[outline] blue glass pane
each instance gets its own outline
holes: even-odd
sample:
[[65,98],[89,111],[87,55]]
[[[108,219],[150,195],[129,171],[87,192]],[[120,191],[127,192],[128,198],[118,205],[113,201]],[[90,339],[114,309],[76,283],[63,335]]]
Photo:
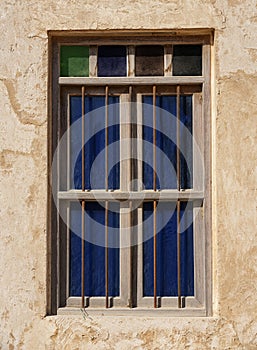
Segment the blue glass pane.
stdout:
[[184,296],[190,296],[194,295],[194,263],[193,240],[193,202],[181,202],[181,211],[180,209],[181,215],[180,214],[181,222],[181,236],[180,240],[181,246],[181,291]]
[[[85,140],[88,140],[85,144],[85,189],[105,189],[105,100],[105,96],[85,96]],[[76,150],[81,150],[81,134],[82,122],[80,118],[82,113],[81,100],[81,96],[71,96],[70,101],[70,108],[71,124],[78,120],[79,127],[71,128],[71,164],[75,164],[74,169],[71,169],[71,187],[77,189],[81,189],[82,185],[82,151],[76,154]],[[109,112],[108,121],[109,125],[108,130],[108,146],[119,140],[119,96],[110,96],[108,108]],[[110,150],[108,147],[108,185],[109,189],[115,189],[119,188],[119,180],[120,176],[119,165],[119,144],[117,143]],[[98,162],[95,158],[100,155]]]
[[181,150],[180,154],[181,160],[180,159],[181,173],[181,189],[188,189],[193,187],[193,149],[192,136],[191,138],[192,132],[192,96],[190,95],[188,96],[184,95],[180,97],[180,117],[181,121],[185,127],[180,129],[180,142]]
[[98,75],[99,77],[122,76],[126,76],[126,46],[117,46],[113,45],[111,46],[99,46],[98,49]]
[[[85,296],[105,296],[105,247],[96,245],[92,243],[94,234],[101,234],[104,242],[105,232],[105,209],[98,202],[86,202],[85,227],[85,260],[84,264],[85,272]],[[81,234],[81,208],[80,203],[76,202],[71,204],[71,226],[74,230],[70,232],[70,296],[81,296],[81,257],[82,241],[79,235]],[[119,296],[119,283],[120,279],[119,274],[119,248],[108,248],[109,296]],[[109,239],[108,244],[111,246],[119,246],[119,238],[116,234],[112,234],[112,227],[119,227],[119,216],[118,212],[108,211],[109,229]],[[99,233],[99,224],[102,224],[101,228]]]
[[81,295],[81,264],[82,266],[81,257],[81,237],[75,234],[81,231],[81,208],[79,204],[72,203],[71,208],[71,226],[76,233],[72,231],[70,231],[70,275],[69,296],[77,296]]
[[[157,226],[160,227],[163,220],[168,223],[157,233],[157,296],[177,296],[177,290],[178,286],[177,279],[177,212],[175,207],[175,203],[159,203],[157,209]],[[187,203],[181,203],[181,287],[182,295],[191,297],[194,293],[194,272],[193,249],[193,236],[192,213],[192,207],[190,202],[186,210]],[[153,237],[153,202],[144,203],[144,235],[145,241],[143,245],[143,290],[144,296],[153,296],[154,291],[153,238],[147,240],[150,231]]]
[[[176,115],[176,96],[157,96],[156,99],[156,113],[156,145],[159,150],[157,154],[156,161],[157,189],[172,189],[177,188],[177,180],[176,175],[177,171],[176,152],[176,119],[172,117]],[[192,129],[192,95],[184,95],[180,97],[180,119],[185,128],[180,127],[180,149],[181,189],[192,188],[193,184],[193,164]],[[152,96],[143,96],[143,116],[144,124],[149,125],[143,127],[143,139],[152,144],[153,142],[153,107],[152,109],[153,100]],[[143,180],[146,189],[153,189],[153,148],[148,144],[144,143],[143,152],[144,159],[143,168]],[[172,115],[169,120],[169,113]]]
[[[170,112],[174,117],[176,114],[176,96],[156,96],[156,106],[160,108],[156,108],[156,144],[158,152],[156,158],[157,189],[165,189],[176,188],[177,184],[176,175],[176,125],[175,118],[169,117]],[[153,189],[153,147],[149,144],[153,144],[153,107],[152,109],[153,100],[152,96],[143,96],[143,122],[149,126],[143,126],[143,140],[150,143],[144,143],[143,152],[144,161],[143,166],[143,181],[146,189]]]

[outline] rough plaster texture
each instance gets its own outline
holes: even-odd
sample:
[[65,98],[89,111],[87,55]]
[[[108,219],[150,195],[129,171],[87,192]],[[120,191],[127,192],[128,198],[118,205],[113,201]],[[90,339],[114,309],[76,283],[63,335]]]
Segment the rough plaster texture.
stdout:
[[[1,173],[1,193],[0,298],[0,349],[152,349],[257,349],[257,298],[256,171],[257,62],[257,9],[255,0],[223,0],[129,0],[125,2],[121,0],[57,0],[39,1],[2,0],[0,18],[1,39],[0,58],[1,151],[0,155]],[[45,317],[46,303],[46,222],[47,160],[47,30],[86,29],[123,29],[196,28],[213,27],[215,31],[215,43],[213,49],[213,93],[214,99],[212,120],[213,134],[213,298],[214,317],[204,318],[162,318],[96,317],[92,319],[81,316],[59,316]]]

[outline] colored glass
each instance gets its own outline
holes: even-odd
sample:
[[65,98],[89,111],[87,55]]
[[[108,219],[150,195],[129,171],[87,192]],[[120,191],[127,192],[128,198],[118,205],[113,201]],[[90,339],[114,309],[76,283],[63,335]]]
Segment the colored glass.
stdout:
[[174,45],[173,50],[173,76],[202,76],[202,45]]
[[[85,96],[85,183],[85,189],[105,189],[105,100],[105,96]],[[119,151],[119,98],[118,96],[109,96],[108,113],[108,144],[111,148],[108,147],[108,189],[118,189],[120,184]],[[71,128],[71,187],[77,189],[82,189],[82,170],[81,131],[82,122],[81,118],[82,108],[82,103],[81,96],[70,96],[70,116],[72,125],[75,121],[77,126]]]
[[73,46],[61,46],[60,51],[60,75],[64,77],[89,77],[89,46]]
[[[105,288],[106,284],[105,275],[105,247],[97,245],[92,243],[95,235],[103,237],[103,244],[105,235],[105,208],[96,202],[85,202],[85,259],[84,264],[85,292],[85,296],[105,296]],[[81,296],[81,268],[82,264],[81,255],[82,242],[81,237],[81,207],[79,202],[71,203],[71,228],[74,230],[70,232],[70,281],[69,292],[70,296]],[[119,215],[116,211],[108,211],[109,243],[113,248],[108,248],[108,289],[109,295],[114,297],[119,295],[119,263],[120,265],[119,250],[119,238],[116,232],[112,232],[112,228],[119,228]]]
[[144,45],[140,46],[136,46],[135,67],[135,75],[138,76],[163,76],[164,74],[164,50],[163,46],[157,45]]
[[[176,203],[170,203],[158,202],[156,217],[157,219],[157,227],[161,230],[157,230],[157,296],[178,296],[177,253],[177,216]],[[181,252],[181,263],[180,261],[181,274],[180,278],[181,282],[181,292],[183,296],[190,296],[194,295],[194,265],[193,242],[193,220],[192,203],[188,202],[182,202],[180,215],[181,219],[181,232],[180,236]],[[143,292],[144,296],[154,296],[154,271],[153,258],[154,254],[153,243],[153,202],[144,203],[143,211],[144,227],[143,262]],[[167,222],[164,228],[162,222]],[[149,232],[151,237],[149,239]]]
[[[156,96],[156,169],[157,189],[173,189],[177,188],[177,162],[176,131],[177,127],[176,114],[176,96]],[[180,120],[182,124],[180,128],[180,162],[181,188],[185,189],[192,188],[193,184],[193,165],[192,132],[192,95],[184,95],[180,97]],[[144,123],[143,130],[143,137],[144,141],[143,148],[143,155],[144,159],[143,168],[143,181],[146,189],[153,189],[153,105],[153,96],[143,96],[143,119]]]
[[127,72],[126,63],[126,46],[112,45],[108,46],[99,46],[98,49],[98,77],[105,77],[126,76],[126,70]]

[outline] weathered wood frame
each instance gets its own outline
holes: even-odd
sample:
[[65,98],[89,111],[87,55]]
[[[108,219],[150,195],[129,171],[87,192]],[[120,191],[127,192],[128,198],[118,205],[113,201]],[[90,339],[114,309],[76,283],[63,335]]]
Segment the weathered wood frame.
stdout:
[[[131,313],[137,315],[145,315],[145,309],[150,315],[187,316],[202,316],[211,314],[211,292],[212,288],[211,279],[211,141],[211,97],[210,74],[211,66],[210,48],[213,38],[213,30],[192,31],[154,32],[150,31],[138,33],[129,31],[129,35],[123,32],[119,33],[114,38],[114,33],[84,32],[74,32],[70,33],[62,32],[49,32],[49,68],[48,91],[49,95],[48,104],[48,228],[47,281],[48,285],[47,302],[47,314],[77,312],[72,306],[79,306],[75,298],[71,298],[68,302],[69,307],[65,307],[64,301],[67,297],[67,271],[64,272],[60,265],[60,259],[66,260],[68,245],[63,248],[63,243],[59,242],[59,231],[66,229],[62,221],[57,220],[57,212],[52,197],[52,185],[51,170],[53,154],[61,135],[58,131],[62,122],[60,116],[61,105],[55,101],[61,99],[61,86],[67,88],[84,85],[93,87],[98,86],[113,85],[119,87],[133,85],[147,88],[155,84],[169,87],[177,85],[193,86],[202,85],[202,92],[196,91],[194,95],[194,109],[202,113],[200,128],[202,132],[199,141],[204,150],[205,173],[204,189],[192,191],[190,190],[184,191],[179,194],[174,190],[163,191],[163,200],[187,199],[189,195],[192,200],[203,201],[202,213],[194,224],[194,228],[202,232],[200,241],[195,243],[195,251],[199,250],[204,254],[195,255],[195,263],[202,267],[201,273],[194,277],[202,288],[196,288],[196,299],[188,298],[188,308],[179,309],[171,303],[167,309],[165,305],[159,310],[148,309],[148,303],[133,309],[121,308],[119,301],[116,308],[106,310],[98,308],[99,304],[96,302],[97,309],[89,309],[94,314],[118,314]],[[96,78],[96,47],[100,42],[106,44],[130,44],[128,51],[128,61],[129,77],[121,78]],[[59,44],[88,44],[93,45],[90,49],[91,54],[89,71],[91,76],[87,78],[59,78]],[[146,43],[153,44],[162,42],[165,46],[164,77],[134,77],[134,68],[133,63],[134,53],[133,44]],[[203,77],[171,77],[172,65],[172,44],[203,44]],[[59,191],[59,199],[69,200],[75,199],[93,200],[93,192],[71,191]],[[129,189],[121,188],[121,190],[112,192],[112,196],[120,200],[128,199]],[[131,255],[128,250],[123,259],[124,263],[131,265]],[[145,198],[150,200],[156,198],[156,193],[145,191]],[[108,192],[103,192],[103,200],[108,199]],[[128,285],[131,285],[131,276],[128,276]],[[131,297],[127,295],[122,304]],[[132,193],[136,199],[137,194]],[[66,206],[67,212],[69,216],[69,210]]]

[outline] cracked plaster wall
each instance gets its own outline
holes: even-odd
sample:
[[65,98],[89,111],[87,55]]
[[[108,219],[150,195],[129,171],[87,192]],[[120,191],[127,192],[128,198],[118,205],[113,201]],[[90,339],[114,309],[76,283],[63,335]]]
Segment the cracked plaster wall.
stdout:
[[[73,0],[39,1],[2,0],[0,16],[1,41],[0,54],[0,165],[1,175],[0,230],[1,234],[0,255],[0,349],[75,349],[257,349],[257,264],[256,197],[257,53],[257,6],[255,1],[225,0],[129,0],[125,2],[120,0]],[[46,224],[47,138],[47,30],[84,29],[99,29],[196,28],[211,27],[215,29],[215,41],[213,49],[213,92],[214,100],[212,120],[213,140],[213,318],[162,318],[96,317],[92,319],[75,316],[44,317],[46,308]]]

